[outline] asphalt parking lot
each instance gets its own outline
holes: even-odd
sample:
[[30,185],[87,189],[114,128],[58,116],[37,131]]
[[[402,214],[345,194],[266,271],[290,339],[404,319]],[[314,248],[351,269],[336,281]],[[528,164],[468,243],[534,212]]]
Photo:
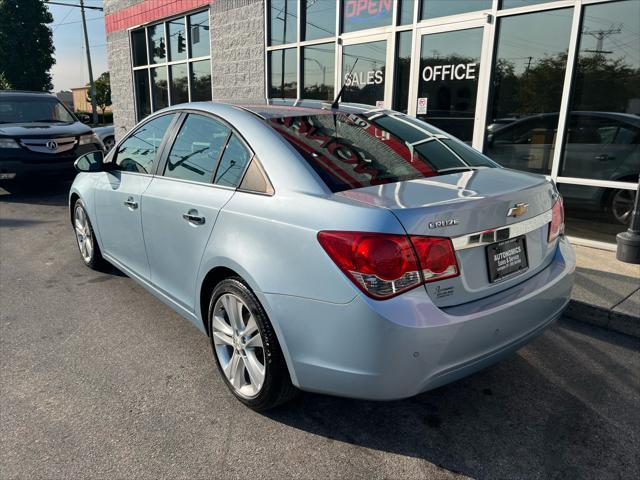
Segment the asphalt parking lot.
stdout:
[[218,377],[207,338],[120,272],[98,273],[85,268],[79,256],[66,207],[69,181],[46,181],[0,187],[0,479],[150,478],[365,478],[556,478],[640,478],[640,341],[573,321],[563,320],[511,358],[471,377],[408,400],[380,403],[302,394],[291,404],[267,414],[253,413],[235,400]]

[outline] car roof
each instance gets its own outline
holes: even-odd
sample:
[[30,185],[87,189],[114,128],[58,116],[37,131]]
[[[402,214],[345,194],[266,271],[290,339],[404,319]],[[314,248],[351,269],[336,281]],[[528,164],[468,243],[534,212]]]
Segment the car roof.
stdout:
[[16,90],[0,90],[0,96],[15,97],[39,97],[44,96],[53,98],[57,98],[56,96],[49,92],[34,91]]

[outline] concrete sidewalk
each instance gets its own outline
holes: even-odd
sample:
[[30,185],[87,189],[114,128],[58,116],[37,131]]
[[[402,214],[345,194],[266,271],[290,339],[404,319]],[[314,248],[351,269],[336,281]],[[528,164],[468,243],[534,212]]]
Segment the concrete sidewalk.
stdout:
[[597,249],[578,245],[574,245],[577,257],[576,281],[572,295],[572,300],[565,314],[574,319],[590,323],[625,334],[640,338],[640,265],[633,265],[620,262],[615,258],[615,252]]

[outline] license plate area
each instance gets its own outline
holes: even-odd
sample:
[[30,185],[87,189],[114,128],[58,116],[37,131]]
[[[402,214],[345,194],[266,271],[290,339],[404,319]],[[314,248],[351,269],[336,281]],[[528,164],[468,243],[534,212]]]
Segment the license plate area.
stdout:
[[518,274],[528,268],[528,264],[526,248],[526,240],[524,235],[492,244],[486,247],[487,260],[490,283],[493,283]]

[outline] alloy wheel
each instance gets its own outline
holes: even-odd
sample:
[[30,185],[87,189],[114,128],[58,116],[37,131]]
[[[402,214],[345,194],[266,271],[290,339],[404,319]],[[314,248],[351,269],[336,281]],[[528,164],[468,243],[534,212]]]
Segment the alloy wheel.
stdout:
[[86,213],[82,207],[79,205],[75,207],[74,218],[74,224],[78,245],[82,256],[85,262],[87,263],[91,262],[94,248],[93,243],[93,239],[88,219]]
[[622,224],[629,225],[631,214],[633,209],[634,201],[634,190],[617,190],[614,194],[611,203],[611,211],[615,219]]
[[266,371],[263,343],[262,337],[254,316],[244,302],[236,295],[225,293],[218,298],[214,307],[212,323],[212,335],[215,351],[225,376],[238,395],[248,399],[256,397],[264,384]]

